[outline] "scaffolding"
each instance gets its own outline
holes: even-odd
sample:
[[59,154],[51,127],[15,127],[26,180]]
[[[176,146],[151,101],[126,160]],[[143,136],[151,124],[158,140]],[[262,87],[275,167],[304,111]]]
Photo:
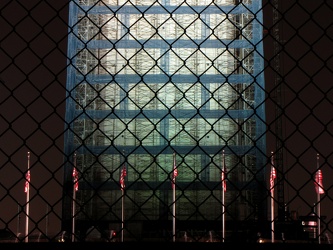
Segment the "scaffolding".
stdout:
[[[66,137],[65,147],[68,164],[65,173],[65,181],[71,182],[71,156],[77,151],[78,165],[80,173],[77,212],[77,220],[92,221],[119,230],[121,205],[119,179],[121,166],[127,166],[125,206],[129,232],[142,233],[146,221],[171,221],[172,215],[169,210],[172,200],[171,179],[174,151],[176,156],[179,175],[177,179],[177,219],[181,222],[209,220],[213,224],[221,220],[221,152],[225,149],[229,188],[226,194],[227,211],[226,218],[230,221],[255,220],[266,213],[265,203],[262,199],[265,174],[264,167],[266,163],[263,63],[261,0],[234,1],[230,0],[209,1],[187,0],[154,1],[150,0],[127,1],[123,0],[81,0],[71,2],[69,17],[71,30],[68,40],[68,54],[70,62],[67,82]],[[64,202],[63,228],[67,227],[70,220],[66,215],[70,202]],[[168,230],[162,222],[163,229]]]

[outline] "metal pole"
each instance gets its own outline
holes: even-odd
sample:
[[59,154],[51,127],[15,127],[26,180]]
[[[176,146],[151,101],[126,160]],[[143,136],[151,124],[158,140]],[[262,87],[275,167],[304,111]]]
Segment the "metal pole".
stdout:
[[72,242],[75,242],[75,214],[76,206],[75,202],[76,198],[76,192],[74,187],[73,192],[72,211]]
[[125,152],[123,150],[124,164],[120,171],[120,183],[122,194],[122,201],[121,218],[121,225],[122,223],[121,232],[121,242],[125,241],[124,240],[124,197],[125,199],[124,195],[125,191],[124,192],[125,186],[125,178],[127,174],[126,166],[125,162],[126,162]]
[[222,179],[222,198],[222,242],[226,241],[225,240],[225,190],[225,177],[226,179],[225,172],[225,158],[224,151],[223,149],[222,158]]
[[275,221],[274,223],[275,218],[274,214],[275,210],[274,205],[274,181],[276,173],[275,174],[275,169],[273,157],[273,152],[271,152],[271,166],[270,179],[272,183],[271,184],[271,219],[271,242],[274,243],[275,239]]
[[124,240],[124,190],[122,187],[122,220],[121,218],[122,222],[122,227],[121,238],[121,242],[125,241]]
[[175,227],[176,219],[176,189],[175,180],[177,175],[178,175],[176,167],[176,156],[174,152],[173,154],[173,176],[172,180],[173,196],[173,210],[172,214],[173,218],[173,242],[177,241],[176,240],[176,225]]
[[[73,188],[73,192],[72,209],[72,242],[75,242],[75,219],[76,203],[76,183],[74,183]],[[74,153],[74,168],[73,172],[75,173],[73,177],[74,177],[74,181],[79,181],[76,178],[77,171],[76,166],[76,153]]]
[[[319,186],[322,184],[320,177],[321,179],[321,176],[318,176],[318,178],[316,178],[317,184],[317,191],[316,189],[317,197],[317,227],[318,243],[321,244],[320,233],[321,235],[321,224],[320,219],[321,215],[320,198],[320,193],[321,195],[320,189],[323,188]],[[317,166],[316,175],[320,174],[319,173],[319,154],[317,154]]]
[[29,215],[30,191],[30,152],[28,151],[27,155],[28,163],[28,167],[26,179],[26,199],[26,215],[25,232],[25,241],[26,243],[29,242],[29,236],[28,238],[29,230]]
[[48,203],[46,206],[46,224],[45,227],[46,225],[45,233],[47,237],[48,235]]
[[318,191],[317,196],[317,222],[318,230],[317,228],[318,236],[318,243],[321,244],[320,233],[321,235],[321,224],[320,220],[321,214],[320,199],[320,194]]
[[223,187],[222,189],[222,242],[226,241],[225,240],[225,206],[224,204],[225,200],[224,202],[225,197]]
[[17,219],[17,231],[16,235],[18,236],[19,235],[20,227],[20,214],[21,210],[19,202],[18,204]]

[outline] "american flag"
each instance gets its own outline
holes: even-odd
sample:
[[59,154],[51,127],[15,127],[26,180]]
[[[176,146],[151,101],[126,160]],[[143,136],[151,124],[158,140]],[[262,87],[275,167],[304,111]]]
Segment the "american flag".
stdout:
[[79,184],[78,181],[78,172],[76,168],[77,167],[73,167],[73,174],[72,172],[74,186],[74,190],[77,191],[78,191]]
[[28,170],[25,177],[26,178],[25,187],[25,192],[27,193],[29,189],[30,179],[30,170]]
[[126,166],[124,165],[122,169],[121,168],[120,181],[121,190],[124,190],[125,186],[125,178],[127,174]]
[[[274,181],[276,177],[276,170],[274,164],[274,159],[272,154],[271,159],[271,165],[270,180],[270,189],[272,190],[274,187]],[[273,152],[272,153],[273,155]]]
[[28,150],[27,154],[27,158],[28,170],[25,176],[26,180],[25,185],[25,189],[24,189],[26,193],[28,192],[30,183],[30,153]]
[[315,177],[315,182],[314,182],[317,195],[318,194],[323,194],[325,193],[323,187],[323,182],[322,184],[323,177],[322,172],[319,168],[319,154],[317,154],[317,171]]
[[173,171],[172,182],[172,186],[174,190],[175,187],[175,180],[178,175],[178,172],[176,164],[176,156],[174,152],[173,157]]
[[221,179],[223,187],[223,191],[226,192],[227,187],[226,180],[226,171],[225,158],[224,149],[223,151],[223,161],[221,175]]
[[316,173],[315,180],[315,186],[317,194],[323,194],[326,192],[324,192],[322,180],[323,180],[322,172],[319,168]]

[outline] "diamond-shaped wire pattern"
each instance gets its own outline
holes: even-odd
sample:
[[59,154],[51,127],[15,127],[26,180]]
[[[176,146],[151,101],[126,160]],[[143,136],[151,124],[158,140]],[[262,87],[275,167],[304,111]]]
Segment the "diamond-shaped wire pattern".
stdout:
[[0,215],[0,242],[65,241],[121,241],[256,242],[261,238],[267,241],[292,241],[330,243],[333,221],[330,176],[332,176],[333,120],[331,115],[333,94],[332,81],[333,3],[326,1],[192,0],[153,1],[149,0],[122,1],[108,0],[6,1],[0,2],[0,87]]

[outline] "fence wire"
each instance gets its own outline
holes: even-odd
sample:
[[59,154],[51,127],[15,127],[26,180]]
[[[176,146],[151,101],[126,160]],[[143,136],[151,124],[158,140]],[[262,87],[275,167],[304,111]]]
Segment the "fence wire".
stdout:
[[332,1],[283,1],[231,0],[181,1],[43,0],[17,1],[3,0],[0,4],[0,94],[0,242],[102,241],[107,242],[147,241],[206,242],[311,242],[329,244],[333,228],[331,187],[333,135],[332,103],[333,5]]

